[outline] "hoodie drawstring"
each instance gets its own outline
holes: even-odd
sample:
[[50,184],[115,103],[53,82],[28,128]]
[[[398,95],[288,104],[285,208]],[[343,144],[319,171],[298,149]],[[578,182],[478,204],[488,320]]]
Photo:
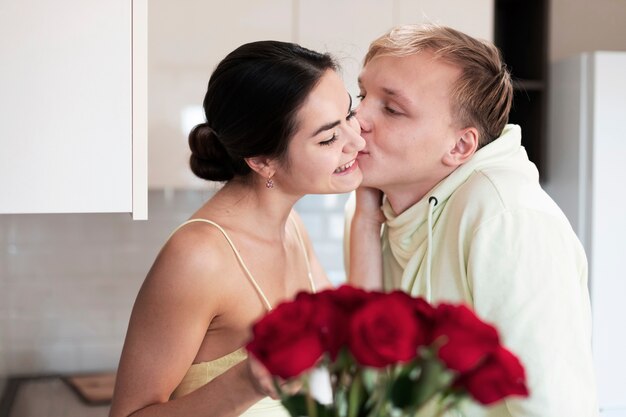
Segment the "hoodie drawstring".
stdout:
[[438,202],[437,197],[431,196],[428,200],[429,205],[428,210],[428,232],[427,243],[426,276],[426,299],[430,304],[431,300],[431,279],[432,245],[432,217],[433,211]]

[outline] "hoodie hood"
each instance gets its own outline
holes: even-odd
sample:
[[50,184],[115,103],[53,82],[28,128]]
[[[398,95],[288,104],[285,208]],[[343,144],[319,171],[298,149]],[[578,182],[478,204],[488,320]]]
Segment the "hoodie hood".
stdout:
[[408,263],[415,263],[414,268],[418,268],[422,257],[413,255],[420,254],[426,254],[423,247],[420,251],[420,246],[425,242],[430,246],[429,238],[430,233],[449,197],[474,173],[488,167],[491,169],[500,166],[514,170],[534,181],[538,181],[538,173],[534,164],[529,161],[525,150],[521,143],[521,128],[517,125],[510,124],[505,126],[501,136],[479,150],[474,155],[469,161],[459,167],[439,183],[418,202],[399,215],[395,214],[389,202],[385,199],[382,208],[386,220],[385,228],[391,252],[402,269],[412,269]]

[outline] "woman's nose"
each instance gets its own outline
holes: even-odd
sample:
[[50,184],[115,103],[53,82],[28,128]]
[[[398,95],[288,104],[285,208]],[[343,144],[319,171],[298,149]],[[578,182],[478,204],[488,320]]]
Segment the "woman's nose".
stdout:
[[351,129],[349,129],[348,135],[348,139],[344,147],[344,152],[349,153],[357,152],[361,150],[365,147],[365,141],[360,134],[361,129],[359,124],[354,117],[350,122]]

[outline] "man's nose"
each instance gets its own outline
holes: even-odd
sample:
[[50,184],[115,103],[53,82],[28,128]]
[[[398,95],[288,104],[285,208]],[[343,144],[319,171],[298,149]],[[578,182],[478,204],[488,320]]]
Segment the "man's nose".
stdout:
[[371,120],[368,116],[367,106],[365,106],[363,101],[355,108],[355,116],[360,126],[362,132],[367,132],[371,131]]

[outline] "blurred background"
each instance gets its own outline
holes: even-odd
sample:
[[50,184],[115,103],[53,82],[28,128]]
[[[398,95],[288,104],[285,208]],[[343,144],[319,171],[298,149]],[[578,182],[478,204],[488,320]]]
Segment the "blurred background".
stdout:
[[[619,0],[234,0],[226,2],[207,0],[149,0],[148,7],[147,83],[148,91],[148,221],[133,221],[127,214],[85,213],[61,214],[36,207],[25,211],[1,211],[0,230],[0,392],[6,388],[0,416],[9,415],[9,398],[15,400],[15,378],[114,371],[117,366],[132,304],[143,279],[166,237],[216,190],[217,185],[195,179],[186,165],[189,154],[186,142],[189,129],[203,120],[201,105],[210,73],[222,57],[242,43],[264,39],[290,40],[316,50],[332,52],[341,62],[344,80],[353,97],[357,94],[356,79],[369,42],[393,26],[405,23],[433,22],[451,26],[474,36],[492,41],[500,47],[515,79],[516,95],[511,121],[522,125],[524,143],[532,160],[538,165],[544,185],[573,206],[564,208],[586,246],[590,257],[603,249],[587,246],[602,239],[591,232],[594,226],[590,211],[602,216],[595,203],[582,215],[578,200],[594,196],[587,186],[594,174],[589,161],[594,136],[586,133],[594,121],[583,119],[595,101],[583,70],[595,68],[594,51],[626,51],[626,2]],[[0,97],[16,80],[7,54],[23,41],[10,28],[60,27],[88,17],[84,12],[99,3],[95,0],[52,2],[64,15],[54,15],[50,1],[0,1]],[[306,196],[298,205],[322,263],[336,284],[344,280],[342,253],[344,195]],[[626,362],[611,355],[626,348],[625,335],[616,335],[617,322],[595,322],[604,333],[594,334],[602,352],[612,358],[610,364],[597,359],[603,416],[626,416],[626,383],[619,378],[626,370]],[[19,159],[19,148],[26,142],[0,129],[0,165],[14,163],[37,174],[35,181],[42,181],[48,172]],[[609,269],[609,285],[592,289],[592,295],[624,293],[623,274]],[[624,257],[626,245],[615,237],[615,230],[626,231],[623,221],[618,219],[605,246]],[[2,187],[23,179],[0,175],[0,209],[15,196],[2,192]],[[85,155],[68,153],[46,169],[52,171]],[[10,122],[7,115],[16,97],[0,98],[3,125]],[[597,316],[615,314],[621,300],[596,301],[594,305],[610,305]],[[83,41],[90,52],[88,36],[77,33],[62,40],[69,45]],[[568,146],[579,148],[565,168],[561,167]],[[98,50],[99,66],[107,68],[109,50]],[[626,116],[624,102],[610,102],[617,115]],[[15,198],[38,192],[29,186],[22,186]],[[574,126],[572,136],[563,136],[563,125]],[[116,6],[127,10],[130,0],[116,0]],[[124,12],[122,22],[132,21],[132,14]],[[626,74],[626,64],[617,74],[617,81]],[[623,170],[610,178],[626,179]],[[32,112],[36,124],[43,113]],[[572,112],[558,113],[569,104]],[[111,19],[123,16],[115,10]],[[36,21],[29,17],[33,13],[41,18]]]

